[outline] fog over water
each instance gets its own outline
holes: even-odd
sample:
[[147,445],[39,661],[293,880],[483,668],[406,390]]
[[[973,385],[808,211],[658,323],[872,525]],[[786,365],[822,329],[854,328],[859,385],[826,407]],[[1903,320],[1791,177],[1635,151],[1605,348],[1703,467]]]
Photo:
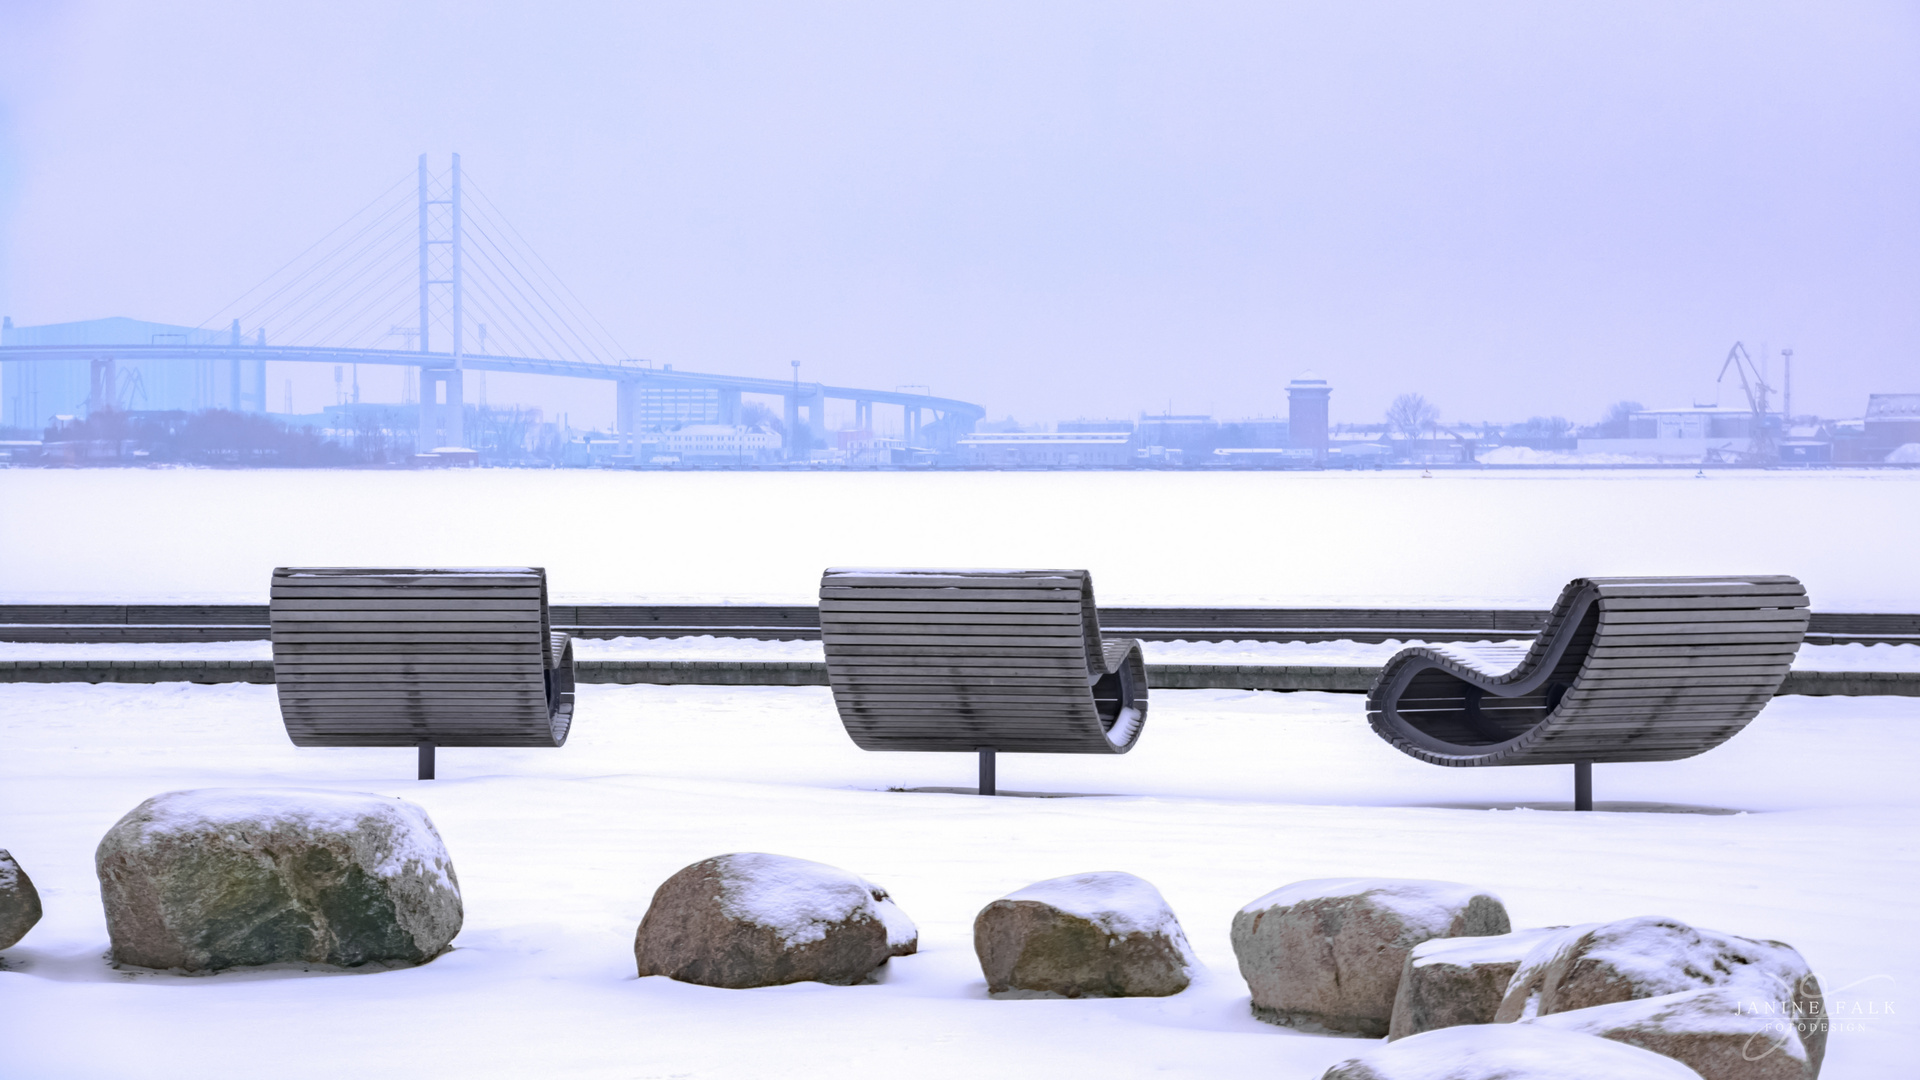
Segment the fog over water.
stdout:
[[[118,315],[191,325],[209,316],[412,169],[417,154],[453,152],[629,353],[693,370],[814,379],[855,386],[920,385],[1032,421],[1168,410],[1242,416],[1284,412],[1284,381],[1310,367],[1334,382],[1333,419],[1373,421],[1397,392],[1420,391],[1456,420],[1557,413],[1591,422],[1618,398],[1671,406],[1705,395],[1732,341],[1794,349],[1799,410],[1858,417],[1870,391],[1920,391],[1920,15],[1906,3],[1262,4],[773,4],[489,6],[354,2],[297,5],[100,3],[0,5],[0,308],[21,326]],[[596,423],[611,417],[605,384],[538,385],[498,376],[491,389]],[[301,409],[332,400],[329,372],[303,374]]]

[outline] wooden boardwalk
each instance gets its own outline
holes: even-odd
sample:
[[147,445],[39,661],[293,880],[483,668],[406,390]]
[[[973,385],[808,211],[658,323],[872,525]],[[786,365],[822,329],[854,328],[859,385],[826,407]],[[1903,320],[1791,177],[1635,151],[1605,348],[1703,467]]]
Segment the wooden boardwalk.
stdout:
[[[1105,633],[1145,640],[1304,642],[1342,640],[1368,642],[1416,640],[1434,642],[1525,639],[1535,636],[1550,614],[1546,610],[1507,609],[1394,608],[1148,607],[1103,607],[1098,614]],[[132,642],[268,640],[270,628],[268,604],[140,604],[136,605],[0,604],[0,642]],[[811,640],[820,637],[818,608],[812,605],[686,605],[564,604],[550,606],[550,626],[578,638],[718,636],[770,640]],[[1920,613],[1811,613],[1806,644],[1920,644]]]

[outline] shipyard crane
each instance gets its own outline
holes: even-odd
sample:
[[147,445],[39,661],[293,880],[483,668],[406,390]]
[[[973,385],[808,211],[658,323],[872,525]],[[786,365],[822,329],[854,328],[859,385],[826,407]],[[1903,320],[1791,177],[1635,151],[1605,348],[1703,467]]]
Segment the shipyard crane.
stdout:
[[1774,388],[1766,382],[1763,370],[1747,351],[1742,342],[1736,341],[1730,349],[1715,385],[1723,383],[1730,370],[1737,375],[1751,411],[1749,449],[1743,453],[1722,449],[1708,451],[1708,460],[1742,464],[1773,464],[1779,461],[1779,453],[1774,420],[1768,409],[1768,399]]

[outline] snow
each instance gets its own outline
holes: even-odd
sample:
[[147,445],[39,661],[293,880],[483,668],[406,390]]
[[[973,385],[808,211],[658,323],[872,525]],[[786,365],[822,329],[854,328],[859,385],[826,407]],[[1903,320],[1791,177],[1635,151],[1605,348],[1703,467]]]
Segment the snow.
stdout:
[[1599,465],[1612,466],[1699,462],[1702,456],[1699,452],[1666,456],[1655,454],[1632,454],[1603,451],[1585,451],[1543,450],[1521,446],[1501,446],[1480,451],[1475,455],[1476,461],[1483,465],[1508,466],[1545,465],[1564,466]]
[[1637,1029],[1672,1034],[1730,1034],[1746,1038],[1750,1061],[1779,1052],[1804,1065],[1809,1055],[1791,1020],[1784,1017],[1775,998],[1757,997],[1731,988],[1715,987],[1624,1001],[1526,1019],[1520,1023],[1594,1035],[1625,1029]]
[[1367,1080],[1636,1080],[1701,1080],[1698,1073],[1679,1062],[1647,1050],[1590,1035],[1519,1024],[1457,1026],[1427,1032],[1396,1041],[1357,1057],[1372,1070]]
[[[1919,980],[1920,699],[1780,697],[1727,745],[1685,762],[1596,766],[1596,814],[1570,814],[1568,768],[1438,769],[1392,751],[1370,731],[1360,695],[1157,690],[1151,729],[1128,755],[1001,755],[1001,787],[1079,798],[986,798],[910,791],[972,782],[971,755],[862,753],[845,737],[826,687],[584,686],[564,749],[441,748],[438,781],[415,782],[412,749],[295,749],[281,726],[271,685],[0,684],[0,840],[34,876],[47,914],[0,963],[0,1039],[9,1076],[199,1078],[209,1057],[164,1050],[192,1046],[296,1080],[343,1075],[559,1075],[594,1078],[841,1076],[850,1070],[914,1076],[1313,1077],[1370,1044],[1303,1034],[1254,1020],[1228,935],[1243,902],[1298,879],[1389,877],[1475,882],[1500,894],[1517,925],[1586,924],[1657,912],[1795,946],[1820,976],[1836,1020],[1826,1068],[1832,1077],[1904,1076],[1920,1041],[1896,994]],[[827,565],[1088,567],[1104,604],[1545,607],[1574,576],[1794,572],[1822,611],[1920,611],[1911,537],[1920,534],[1920,471],[1511,472],[1359,473],[609,473],[488,470],[274,472],[182,470],[0,470],[0,599],[10,602],[263,602],[273,566],[542,564],[557,602],[811,602]],[[159,792],[218,787],[290,787],[402,797],[430,813],[460,874],[466,925],[451,952],[422,967],[375,973],[237,971],[196,979],[112,971],[92,855],[101,835],[131,807]],[[657,886],[680,868],[720,852],[780,852],[872,875],[920,928],[919,953],[891,961],[878,983],[731,991],[634,976],[632,936]],[[996,896],[1093,865],[1150,879],[1182,919],[1196,962],[1192,987],[1166,999],[990,1000],[971,944],[974,915]],[[1150,663],[1378,664],[1403,644],[1154,643]],[[579,642],[581,658],[819,659],[818,643],[703,639]],[[266,642],[0,647],[2,658],[268,657]],[[1920,646],[1805,648],[1801,665],[1920,671]],[[1127,508],[1124,528],[1088,528],[1088,507]],[[1422,530],[1380,529],[1382,506]],[[1554,1054],[1563,1078],[1583,1057]]]
[[327,789],[289,788],[212,788],[166,792],[145,800],[122,818],[121,823],[136,823],[138,840],[148,842],[167,836],[289,827],[316,833],[351,833],[375,821],[394,844],[370,870],[381,877],[394,878],[409,870],[432,875],[447,889],[459,888],[449,874],[448,855],[427,813],[418,805],[393,796]]
[[[1293,665],[1306,666],[1380,666],[1403,648],[1428,644],[1419,640],[1361,643],[1341,641],[1307,643],[1150,641],[1142,642],[1146,663],[1157,664]],[[824,662],[824,653],[818,640],[764,640],[705,635],[675,638],[574,639],[576,660],[731,661]],[[271,645],[265,641],[162,643],[0,643],[0,660],[216,659],[225,660],[271,660]],[[1920,644],[1803,645],[1793,663],[1794,670],[1920,672]],[[1526,641],[1479,643],[1436,643],[1434,647],[1483,653],[1503,646],[1516,655],[1525,655]]]
[[[1360,696],[1171,690],[1154,694],[1153,727],[1129,755],[1001,755],[1002,787],[1107,797],[1024,799],[888,791],[971,781],[971,755],[862,753],[845,736],[825,687],[581,686],[576,729],[564,749],[441,748],[438,781],[414,781],[412,749],[300,749],[286,740],[272,686],[0,684],[0,841],[31,871],[45,901],[44,921],[4,955],[0,998],[10,1071],[35,1078],[117,1077],[146,1045],[217,1045],[226,1061],[268,1061],[289,1080],[344,1072],[611,1077],[839,1076],[853,1052],[865,1070],[906,1075],[1312,1077],[1368,1044],[1296,1033],[1254,1020],[1229,942],[1231,918],[1248,899],[1295,880],[1369,875],[1471,881],[1498,892],[1518,925],[1597,923],[1654,911],[1796,946],[1820,975],[1838,1019],[1827,1066],[1834,1077],[1902,1075],[1920,1036],[1904,1014],[1863,1016],[1920,979],[1920,897],[1912,879],[1920,821],[1919,701],[1895,698],[1780,698],[1729,744],[1687,762],[1595,767],[1597,814],[1567,814],[1568,768],[1442,769],[1404,757],[1371,734]],[[193,980],[112,972],[91,852],[113,821],[156,791],[226,786],[288,786],[402,796],[430,813],[458,869],[467,921],[451,952],[421,968],[368,975],[237,972]],[[633,976],[632,936],[658,884],[686,865],[725,851],[774,851],[850,869],[881,884],[920,928],[919,953],[893,960],[876,985],[729,991]],[[1122,869],[1152,881],[1180,917],[1197,959],[1192,988],[1166,999],[990,1000],[972,948],[972,920],[996,896],[1092,865]],[[200,1057],[141,1053],[140,1073],[161,1080],[201,1076]],[[321,1054],[287,1054],[317,1030],[353,1032]]]
[[878,886],[837,867],[792,857],[760,853],[737,853],[718,857],[722,909],[730,916],[773,929],[789,947],[824,940],[830,926],[866,915],[887,927],[889,945],[900,945],[915,939],[916,928]]
[[[1806,582],[1816,611],[1920,611],[1920,574],[1901,573],[1920,525],[1920,470],[1717,470],[1701,481],[1689,470],[1437,470],[1431,479],[1410,471],[697,473],[487,469],[399,471],[142,469],[0,470],[1,600],[8,602],[264,602],[275,565],[544,565],[555,602],[811,602],[826,566],[1086,567],[1104,604],[1181,604],[1546,607],[1573,577],[1657,574],[1794,573]],[[1127,508],[1124,528],[1087,528],[1089,508]],[[1423,522],[1417,537],[1379,525],[1385,507],[1395,520]]]
[[1360,877],[1303,880],[1279,888],[1245,905],[1241,910],[1248,913],[1292,906],[1310,901],[1364,896],[1375,906],[1395,913],[1410,933],[1431,937],[1447,933],[1455,917],[1477,895],[1493,895],[1486,889],[1451,881]]
[[[1791,947],[1691,926],[1670,917],[1638,916],[1594,926],[1573,927],[1555,934],[1530,950],[1510,982],[1510,992],[1533,981],[1537,972],[1586,942],[1583,959],[1604,964],[1628,979],[1639,993],[1652,996],[1718,986],[1742,992],[1750,1001],[1775,1001],[1789,994],[1806,969]],[[1537,989],[1525,1005],[1524,1016],[1533,1017],[1541,1006]]]
[[1410,962],[1414,967],[1437,963],[1463,967],[1475,964],[1521,961],[1541,940],[1557,937],[1564,927],[1522,929],[1505,935],[1450,938],[1433,938],[1416,945],[1410,953]]
[[1086,920],[1111,936],[1123,938],[1136,934],[1170,936],[1187,952],[1179,922],[1161,893],[1150,882],[1127,872],[1108,871],[1068,875],[1037,882],[1004,896],[1004,900],[1038,902]]

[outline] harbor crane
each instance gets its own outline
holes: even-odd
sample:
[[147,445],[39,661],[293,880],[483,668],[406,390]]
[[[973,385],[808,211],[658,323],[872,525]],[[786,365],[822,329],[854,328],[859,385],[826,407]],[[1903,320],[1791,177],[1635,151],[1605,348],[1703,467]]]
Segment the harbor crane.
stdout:
[[1708,450],[1708,461],[1743,464],[1773,464],[1779,461],[1776,418],[1768,411],[1769,396],[1775,389],[1766,381],[1763,369],[1751,356],[1740,341],[1736,341],[1729,351],[1716,381],[1716,386],[1724,383],[1730,371],[1737,375],[1751,412],[1749,449],[1743,453],[1724,449]]

